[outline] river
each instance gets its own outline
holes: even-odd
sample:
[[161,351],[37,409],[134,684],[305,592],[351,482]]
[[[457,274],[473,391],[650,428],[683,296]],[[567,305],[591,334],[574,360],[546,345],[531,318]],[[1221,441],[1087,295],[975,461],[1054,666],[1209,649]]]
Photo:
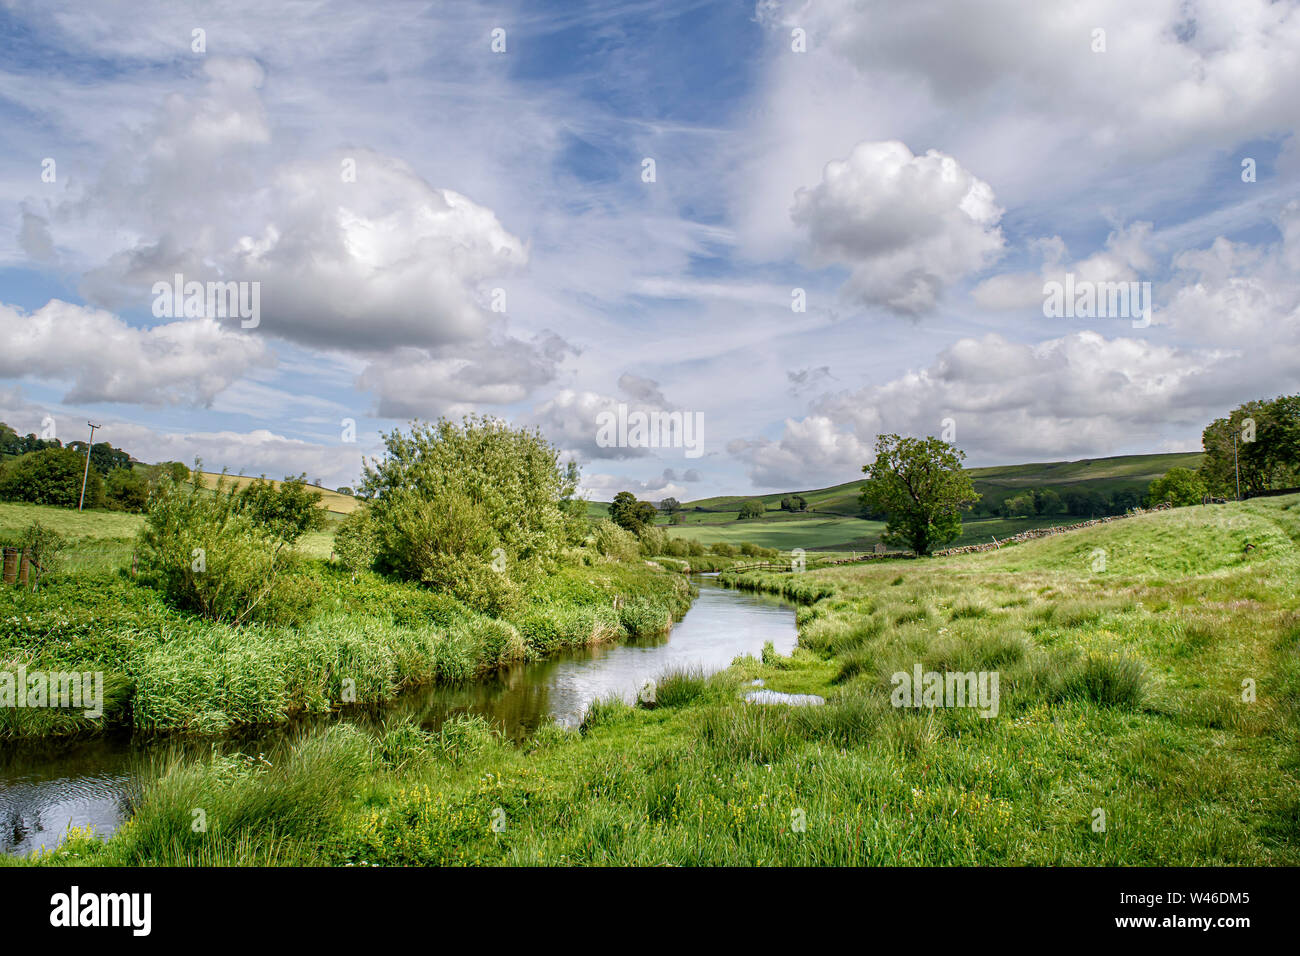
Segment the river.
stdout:
[[[789,654],[796,642],[794,609],[778,597],[724,589],[708,576],[700,576],[698,598],[668,635],[564,652],[542,661],[507,668],[485,680],[457,685],[439,685],[414,689],[373,711],[354,708],[317,721],[348,719],[369,725],[393,716],[410,716],[429,728],[456,714],[482,714],[514,739],[523,739],[546,720],[576,727],[591,701],[617,695],[631,702],[645,682],[673,669],[699,669],[709,673],[726,668],[736,656],[758,655],[769,640],[780,654]],[[110,835],[128,814],[138,766],[153,748],[176,746],[177,740],[107,735],[63,741],[0,742],[0,852],[19,854],[57,845],[70,826],[92,826],[99,835]],[[222,747],[263,751],[308,722],[297,723],[223,739]],[[182,743],[204,751],[213,745],[211,739]]]

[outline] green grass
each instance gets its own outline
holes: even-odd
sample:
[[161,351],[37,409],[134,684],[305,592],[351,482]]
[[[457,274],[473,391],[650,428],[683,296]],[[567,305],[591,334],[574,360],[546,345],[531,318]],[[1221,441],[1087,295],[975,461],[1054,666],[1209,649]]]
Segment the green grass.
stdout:
[[809,516],[802,518],[733,520],[729,522],[690,523],[669,527],[670,536],[701,542],[705,546],[717,543],[739,544],[749,542],[765,547],[774,547],[786,551],[796,548],[807,550],[833,549],[866,551],[873,546],[884,526],[882,522],[870,522],[857,519]]
[[[579,733],[547,728],[521,748],[478,733],[475,746],[450,759],[430,740],[427,759],[411,759],[412,739],[363,741],[341,728],[300,742],[270,762],[237,773],[211,760],[175,763],[145,785],[135,820],[104,843],[78,836],[38,861],[45,864],[203,863],[628,865],[1300,865],[1300,497],[1150,514],[986,553],[785,574],[738,575],[737,584],[786,593],[798,601],[799,646],[790,657],[745,658],[707,681],[689,673],[665,676],[665,698],[651,707],[608,702],[592,710]],[[1002,684],[999,715],[985,720],[967,708],[897,709],[890,705],[890,674],[916,664],[935,670],[997,670]],[[798,709],[747,705],[739,698],[758,677],[772,690],[823,695],[827,706]],[[189,807],[216,806],[217,825],[192,833]],[[1242,701],[1245,679],[1256,681],[1258,700]],[[1092,827],[1098,808],[1107,814],[1104,832]],[[1097,550],[1107,554],[1105,571],[1094,570]]]
[[137,583],[128,573],[133,539],[120,536],[140,526],[140,517],[109,513],[75,513],[52,507],[0,504],[0,528],[23,528],[36,517],[71,536],[64,567],[35,590],[0,586],[0,666],[59,671],[104,671],[109,694],[104,721],[92,722],[58,710],[0,709],[0,738],[86,732],[126,724],[138,731],[218,733],[246,725],[279,723],[297,714],[330,712],[344,700],[344,680],[354,685],[356,703],[376,703],[417,684],[473,679],[512,661],[533,659],[566,647],[583,646],[664,631],[689,607],[691,584],[681,575],[649,568],[640,560],[627,565],[598,560],[559,568],[533,588],[520,608],[503,619],[477,614],[448,596],[369,573],[356,580],[326,561],[332,537],[327,531],[308,536],[301,550],[308,556],[294,576],[295,588],[309,598],[310,612],[297,626],[220,625],[170,607],[160,594]]
[[105,510],[87,510],[79,512],[73,509],[14,502],[0,502],[0,542],[16,541],[35,520],[65,537],[67,548],[61,557],[64,573],[100,573],[116,568],[129,566],[135,537],[143,522],[143,516]]
[[[860,554],[873,549],[885,527],[884,522],[834,516],[778,514],[761,518],[737,521],[734,514],[714,512],[699,516],[698,522],[692,514],[683,525],[670,526],[667,530],[671,536],[699,542],[703,544],[751,542],[765,547],[775,547],[787,552],[795,548],[802,548],[806,551],[831,551]],[[960,536],[946,547],[955,547],[1004,539],[1026,530],[1079,523],[1083,519],[1066,515],[1036,518],[965,518]]]

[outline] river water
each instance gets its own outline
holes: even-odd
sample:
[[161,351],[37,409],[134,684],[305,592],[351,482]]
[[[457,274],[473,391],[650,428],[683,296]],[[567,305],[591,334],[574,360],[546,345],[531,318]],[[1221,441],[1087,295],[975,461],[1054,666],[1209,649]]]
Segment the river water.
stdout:
[[[342,719],[371,724],[393,716],[410,716],[429,728],[456,714],[479,714],[491,720],[512,738],[521,739],[549,720],[576,727],[591,701],[617,695],[631,702],[645,682],[671,670],[696,669],[709,673],[726,668],[737,656],[758,655],[769,640],[780,654],[789,654],[797,641],[793,607],[776,597],[724,589],[707,576],[700,576],[699,597],[668,635],[564,652],[539,662],[507,668],[483,681],[413,689],[374,711],[350,709],[322,721]],[[0,852],[19,854],[57,845],[70,826],[93,826],[97,834],[110,835],[128,814],[138,766],[154,748],[175,746],[177,741],[105,735],[69,741],[0,742]],[[222,742],[228,748],[263,751],[307,722],[300,721],[291,726],[245,734]],[[212,747],[211,740],[187,742],[197,751]]]

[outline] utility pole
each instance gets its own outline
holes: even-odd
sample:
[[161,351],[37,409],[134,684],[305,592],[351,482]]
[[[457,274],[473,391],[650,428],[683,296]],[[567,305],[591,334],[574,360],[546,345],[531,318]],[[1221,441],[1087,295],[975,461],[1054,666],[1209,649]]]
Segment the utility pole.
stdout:
[[87,422],[90,429],[90,438],[87,445],[86,462],[85,470],[83,474],[83,482],[79,504],[78,512],[83,511],[85,490],[88,477],[88,473],[90,465],[90,456],[93,443],[93,433],[97,428],[102,427],[90,422]]
[[1237,442],[1237,436],[1236,431],[1233,432],[1234,446],[1234,470],[1236,481],[1236,497],[1239,502],[1241,499],[1238,461]]

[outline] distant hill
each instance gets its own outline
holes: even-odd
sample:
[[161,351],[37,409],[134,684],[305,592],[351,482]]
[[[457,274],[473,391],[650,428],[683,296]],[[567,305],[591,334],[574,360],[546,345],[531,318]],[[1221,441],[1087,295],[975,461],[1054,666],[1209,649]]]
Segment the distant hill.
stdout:
[[[874,546],[884,526],[882,522],[861,519],[859,501],[864,478],[824,488],[781,492],[753,496],[739,495],[719,496],[684,502],[684,524],[669,527],[669,533],[708,544],[749,542],[785,550],[798,546],[807,550],[860,551]],[[1062,514],[1034,517],[1004,518],[995,514],[1003,500],[1026,489],[1051,487],[1059,493],[1069,490],[1094,491],[1109,499],[1122,490],[1144,495],[1149,483],[1176,466],[1198,468],[1202,453],[1173,453],[998,466],[970,469],[975,488],[981,495],[980,514],[968,514],[963,521],[963,534],[954,544],[967,544],[1008,536],[1027,529],[1079,521],[1081,517]],[[767,511],[760,519],[736,520],[742,502],[761,499]],[[806,500],[809,511],[797,514],[779,511],[781,498],[798,494]],[[588,502],[588,514],[596,518],[608,516],[607,502]]]
[[[969,469],[977,491],[985,498],[998,502],[1027,488],[1055,486],[1067,486],[1110,493],[1126,489],[1144,491],[1148,484],[1175,466],[1196,469],[1204,455],[1200,452],[1121,456],[1073,461],[1004,465]],[[802,495],[812,511],[856,515],[859,509],[858,502],[864,478],[820,489],[784,491],[755,496],[749,495],[716,496],[682,503],[687,510],[700,508],[706,511],[736,511],[744,501],[759,499],[768,509],[779,508],[781,499],[790,495]]]

